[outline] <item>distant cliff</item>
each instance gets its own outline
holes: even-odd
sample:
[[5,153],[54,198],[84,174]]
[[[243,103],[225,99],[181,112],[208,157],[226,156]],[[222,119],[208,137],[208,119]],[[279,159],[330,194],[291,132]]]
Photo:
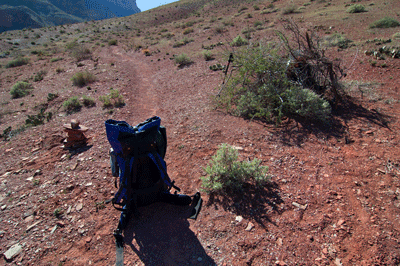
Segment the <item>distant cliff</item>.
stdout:
[[136,6],[136,0],[2,0],[0,4],[0,32],[10,30],[14,30],[26,28],[35,28],[81,22],[91,20],[98,20],[116,17],[128,16],[142,11]]

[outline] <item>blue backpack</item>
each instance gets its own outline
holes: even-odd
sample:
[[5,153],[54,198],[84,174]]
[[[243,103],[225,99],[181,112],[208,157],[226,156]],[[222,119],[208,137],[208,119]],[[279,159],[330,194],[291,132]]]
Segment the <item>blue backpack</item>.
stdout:
[[123,248],[123,241],[122,232],[127,225],[131,215],[136,215],[138,207],[145,206],[157,202],[165,202],[177,205],[186,205],[192,207],[192,212],[189,218],[196,219],[201,207],[202,201],[198,191],[193,197],[185,195],[169,192],[173,188],[177,191],[181,191],[169,177],[164,159],[166,153],[167,143],[166,129],[160,125],[162,120],[159,117],[155,116],[133,127],[124,121],[108,120],[105,123],[106,131],[108,140],[112,148],[110,150],[110,159],[112,175],[117,178],[119,177],[118,190],[111,201],[114,207],[121,211],[121,217],[119,221],[118,226],[114,233],[116,239],[117,249],[117,265],[121,258],[118,259],[118,248]]

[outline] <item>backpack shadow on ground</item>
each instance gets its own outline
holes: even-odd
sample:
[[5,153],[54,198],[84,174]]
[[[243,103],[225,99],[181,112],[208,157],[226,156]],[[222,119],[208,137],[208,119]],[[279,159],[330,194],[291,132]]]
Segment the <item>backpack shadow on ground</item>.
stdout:
[[190,214],[191,208],[184,206],[179,206],[163,203],[155,203],[148,206],[139,208],[139,215],[130,219],[128,226],[124,231],[124,241],[128,250],[129,246],[145,265],[215,265],[213,259],[207,255],[199,240],[190,228],[190,224],[187,218]]

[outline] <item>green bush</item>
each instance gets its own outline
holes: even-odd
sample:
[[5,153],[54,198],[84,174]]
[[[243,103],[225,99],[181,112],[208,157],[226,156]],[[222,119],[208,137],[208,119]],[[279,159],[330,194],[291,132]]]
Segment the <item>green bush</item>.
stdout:
[[71,79],[71,80],[73,83],[73,85],[77,86],[82,87],[86,85],[96,81],[97,80],[95,76],[89,72],[85,71],[87,72],[79,72],[74,75]]
[[360,13],[365,12],[367,11],[363,5],[361,4],[353,4],[355,5],[351,5],[347,10],[348,13]]
[[9,62],[5,65],[5,68],[9,68],[16,67],[28,64],[29,63],[29,59],[27,58],[22,57],[18,57],[18,58]]
[[84,95],[82,98],[83,105],[86,107],[92,107],[96,106],[96,104],[93,98],[87,97],[89,96]]
[[47,99],[48,102],[55,100],[54,99],[58,98],[58,94],[56,93],[57,94],[49,93],[48,92]]
[[203,51],[203,56],[206,61],[209,61],[214,60],[214,54],[213,56],[212,52],[205,50],[207,51]]
[[34,79],[34,82],[37,82],[43,80],[44,77],[47,73],[47,71],[43,70],[39,70],[41,71],[37,72],[33,79]]
[[116,46],[117,44],[117,40],[116,39],[112,39],[108,41],[108,45],[111,46]]
[[195,31],[194,30],[193,28],[188,28],[184,30],[183,33],[185,35],[189,34]]
[[112,89],[111,87],[109,94],[100,96],[99,99],[103,104],[103,108],[122,107],[126,104],[125,103],[122,96],[117,89]]
[[174,57],[175,64],[178,64],[179,67],[182,67],[183,66],[192,64],[194,62],[184,53]]
[[396,20],[392,18],[388,17],[386,17],[372,23],[369,27],[372,28],[388,28],[400,26],[400,23]]
[[77,96],[74,96],[65,101],[63,103],[64,110],[69,114],[73,113],[78,112],[81,110],[82,106]]
[[217,99],[220,105],[226,107],[228,111],[243,117],[253,118],[257,118],[269,121],[274,121],[279,124],[283,117],[299,118],[311,121],[328,122],[331,111],[330,104],[312,91],[308,89],[304,89],[299,85],[291,80],[287,76],[287,61],[282,59],[283,55],[278,53],[279,51],[271,45],[267,46],[261,46],[239,50],[235,57],[236,70]]
[[13,85],[13,86],[11,89],[10,93],[13,99],[14,98],[19,98],[23,97],[27,95],[33,90],[33,86],[29,83],[22,81],[20,81]]
[[202,182],[202,189],[208,193],[215,193],[219,194],[241,192],[243,189],[244,182],[253,183],[260,187],[266,184],[268,181],[267,172],[269,167],[261,166],[261,161],[257,159],[250,161],[238,161],[238,151],[230,145],[225,144],[221,144],[215,155],[212,158],[211,164],[208,164],[206,168],[204,169],[207,175],[201,178]]
[[51,120],[53,115],[52,112],[45,113],[45,108],[41,108],[39,113],[35,115],[28,115],[28,117],[25,122],[28,126],[35,126],[43,124],[45,119],[48,121],[50,121]]
[[292,14],[296,12],[297,10],[297,6],[293,4],[291,4],[283,8],[282,13],[283,14]]
[[348,39],[343,35],[339,33],[335,33],[331,35],[325,37],[325,42],[323,43],[327,46],[334,47],[338,47],[342,49],[344,49],[348,48],[353,41],[349,39]]
[[243,45],[248,45],[248,40],[247,40],[239,35],[231,42],[231,46],[236,47],[245,46]]
[[77,41],[72,41],[74,42],[71,42],[66,45],[66,49],[69,51],[70,55],[76,59],[77,61],[78,62],[84,60],[90,59],[92,58],[92,54],[89,48],[88,48],[81,44],[78,44]]

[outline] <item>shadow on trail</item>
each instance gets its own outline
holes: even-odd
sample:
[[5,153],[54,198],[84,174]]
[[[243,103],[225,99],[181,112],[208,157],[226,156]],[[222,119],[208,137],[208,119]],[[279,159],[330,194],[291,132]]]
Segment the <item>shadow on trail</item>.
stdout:
[[162,203],[155,203],[149,206],[139,208],[139,213],[138,217],[132,218],[128,226],[124,231],[124,241],[128,249],[128,245],[145,265],[215,265],[213,259],[207,255],[199,240],[194,233],[189,227],[190,225],[187,219],[190,213],[191,209],[184,206],[179,206]]
[[280,214],[281,212],[279,207],[283,202],[279,192],[279,188],[278,184],[274,182],[271,182],[263,188],[258,188],[257,186],[247,183],[243,185],[243,193],[233,192],[229,192],[222,196],[218,196],[211,194],[207,206],[214,205],[217,209],[217,206],[222,206],[224,210],[234,213],[248,219],[251,218],[264,228],[266,223],[271,223],[275,225],[273,221],[270,219],[269,215],[274,214]]

